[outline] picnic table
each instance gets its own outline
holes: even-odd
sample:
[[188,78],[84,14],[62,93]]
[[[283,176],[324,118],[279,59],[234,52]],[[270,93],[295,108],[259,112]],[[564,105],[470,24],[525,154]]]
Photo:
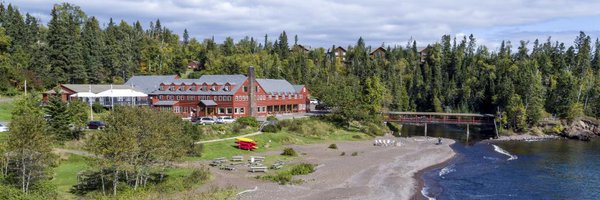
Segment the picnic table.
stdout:
[[257,172],[267,172],[267,167],[263,166],[253,166],[255,167],[250,167],[250,170],[249,171],[254,173]]

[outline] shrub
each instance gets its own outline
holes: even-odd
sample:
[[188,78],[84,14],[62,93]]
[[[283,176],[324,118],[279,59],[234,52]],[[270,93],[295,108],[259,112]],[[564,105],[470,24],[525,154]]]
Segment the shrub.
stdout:
[[315,165],[306,163],[304,163],[297,165],[293,166],[290,170],[284,171],[282,171],[274,175],[258,176],[257,178],[264,180],[268,180],[276,182],[282,185],[284,185],[290,183],[300,183],[304,181],[300,180],[293,180],[293,176],[298,175],[305,175],[311,173],[315,171],[315,168],[314,170]]
[[328,135],[332,133],[336,130],[332,124],[325,122],[317,120],[311,119],[298,119],[294,120],[283,120],[279,123],[282,127],[287,128],[287,130],[293,133],[303,136],[323,136]]
[[358,152],[354,152],[350,155],[353,156],[357,156],[358,154]]
[[293,167],[290,171],[291,175],[305,175],[311,173],[315,171],[314,166],[315,168],[315,165],[307,163],[304,163],[297,165]]
[[264,126],[262,130],[263,132],[267,132],[274,133],[279,132],[281,130],[281,126],[277,125],[270,124],[265,126]]
[[396,133],[401,131],[401,125],[393,122],[387,122],[386,124],[389,130]]
[[185,178],[184,182],[187,183],[194,184],[199,183],[203,183],[209,180],[210,178],[210,173],[211,175],[209,168],[205,167],[202,167],[198,169],[194,169],[194,170],[189,176],[185,177]]
[[97,102],[94,102],[92,105],[92,109],[94,113],[101,113],[105,111],[106,110],[103,106],[103,105]]
[[366,125],[361,127],[361,131],[372,136],[383,136],[385,133],[385,129],[377,124],[373,123],[366,123]]
[[292,148],[285,148],[281,154],[281,155],[288,156],[297,156],[297,152]]
[[333,149],[338,149],[337,145],[335,144],[330,144],[328,148]]
[[237,123],[247,126],[256,127],[258,127],[259,124],[255,117],[241,117],[236,120]]
[[343,152],[339,155],[341,156],[345,156],[345,152]]
[[353,135],[352,138],[355,139],[362,139],[362,136],[358,135]]
[[268,121],[278,121],[278,119],[274,116],[269,116],[265,119]]
[[192,156],[201,157],[204,149],[204,144],[196,144],[192,142],[189,147],[187,153],[188,156]]

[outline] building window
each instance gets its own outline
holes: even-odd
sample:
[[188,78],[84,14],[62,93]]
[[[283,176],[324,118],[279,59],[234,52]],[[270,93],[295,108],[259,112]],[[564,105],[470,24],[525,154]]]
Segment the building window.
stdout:
[[243,107],[241,108],[240,109],[240,113],[243,114],[245,113],[245,111]]
[[234,108],[235,113],[238,114],[239,113],[239,109],[238,108]]
[[235,96],[235,101],[239,101],[239,96]]
[[215,91],[216,90],[216,86],[213,85],[211,88],[211,91]]
[[181,111],[181,107],[177,106],[175,107],[174,108],[174,112],[176,113],[180,113]]
[[173,100],[173,96],[168,96],[168,100]]
[[224,86],[223,90],[225,91],[229,91],[229,86]]
[[169,86],[169,90],[172,91],[176,90],[175,89],[175,87],[173,86]]
[[247,87],[245,85],[243,88],[243,92],[247,92]]
[[218,110],[218,114],[224,114],[225,112],[225,108],[219,108]]
[[213,99],[215,101],[217,101],[217,96],[214,96]]
[[218,96],[218,101],[223,101],[223,97],[222,96]]
[[227,112],[225,113],[229,114],[232,114],[233,112],[233,108],[227,108]]

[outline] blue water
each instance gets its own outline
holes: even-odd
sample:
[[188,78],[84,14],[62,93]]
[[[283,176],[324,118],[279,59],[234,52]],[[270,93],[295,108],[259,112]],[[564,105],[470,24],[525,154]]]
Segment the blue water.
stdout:
[[[600,139],[587,142],[560,139],[554,140],[526,142],[504,142],[498,143],[474,142],[475,138],[471,138],[468,144],[463,131],[459,128],[434,127],[431,134],[453,138],[460,141],[452,146],[458,155],[444,166],[425,172],[422,177],[425,183],[424,194],[435,199],[458,199],[462,200],[471,199],[600,199]],[[474,134],[480,134],[474,137],[488,137],[490,133],[489,129],[476,129]],[[412,127],[402,131],[415,131]],[[500,147],[495,149],[493,145]]]

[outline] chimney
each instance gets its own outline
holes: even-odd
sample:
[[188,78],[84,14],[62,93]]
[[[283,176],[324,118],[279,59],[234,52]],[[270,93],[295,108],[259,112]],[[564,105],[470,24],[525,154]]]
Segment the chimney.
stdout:
[[256,79],[253,66],[248,67],[248,84],[249,88],[248,93],[248,100],[249,104],[248,109],[248,116],[256,117],[257,110],[256,109],[256,87],[257,89]]

